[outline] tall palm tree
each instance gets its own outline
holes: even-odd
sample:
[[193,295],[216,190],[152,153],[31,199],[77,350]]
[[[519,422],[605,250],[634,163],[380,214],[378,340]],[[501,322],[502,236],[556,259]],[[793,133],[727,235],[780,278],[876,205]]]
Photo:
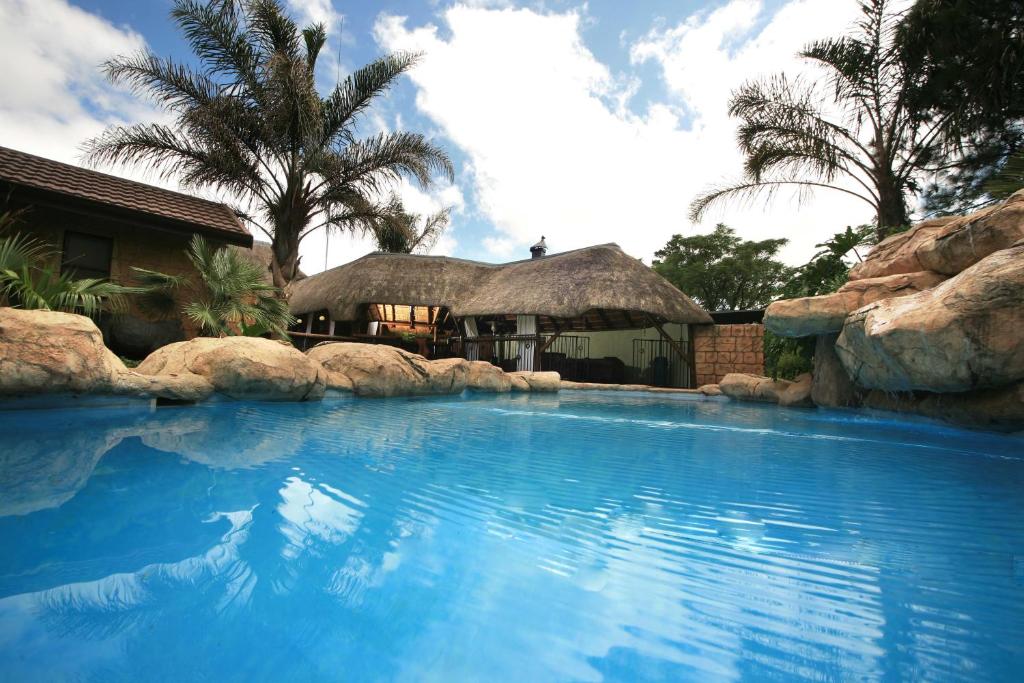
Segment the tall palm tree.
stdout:
[[400,198],[393,194],[383,214],[373,221],[369,230],[375,241],[379,251],[390,253],[402,253],[427,252],[435,245],[449,223],[450,217],[450,208],[446,208],[434,214],[424,216],[407,212]]
[[145,52],[116,58],[104,66],[109,79],[155,99],[175,119],[172,125],[154,123],[112,127],[85,145],[86,158],[95,163],[139,164],[151,167],[163,177],[175,177],[187,187],[208,187],[234,194],[254,210],[241,212],[272,239],[274,283],[281,288],[297,274],[300,242],[314,230],[363,227],[380,212],[378,197],[398,178],[410,177],[425,187],[439,174],[453,179],[453,167],[445,152],[417,133],[397,132],[359,138],[356,131],[360,116],[403,73],[416,63],[418,54],[398,53],[385,56],[352,73],[323,98],[315,86],[316,60],[328,37],[322,23],[300,30],[277,0],[175,0],[171,14],[202,65],[198,69]]
[[710,189],[691,203],[691,218],[698,221],[711,205],[732,198],[751,200],[793,186],[802,198],[817,189],[827,189],[858,197],[873,208],[880,238],[909,223],[907,196],[919,192],[918,174],[942,156],[939,141],[944,121],[935,117],[926,120],[909,102],[918,83],[913,69],[908,67],[893,39],[902,14],[889,9],[890,0],[861,0],[862,15],[850,35],[811,43],[799,55],[822,68],[825,78],[816,82],[781,75],[746,83],[733,93],[729,106],[730,115],[741,118],[737,143],[745,156],[744,177],[738,182]]

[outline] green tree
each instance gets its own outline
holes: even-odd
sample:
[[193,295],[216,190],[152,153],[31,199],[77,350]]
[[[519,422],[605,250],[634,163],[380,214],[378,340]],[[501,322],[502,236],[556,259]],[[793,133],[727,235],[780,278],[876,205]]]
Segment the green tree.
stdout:
[[1000,199],[1000,188],[1005,188],[1005,178],[990,183],[1012,156],[1024,147],[1024,6],[1021,0],[917,0],[899,25],[897,40],[906,67],[918,75],[919,85],[912,94],[911,103],[926,118],[942,122],[942,139],[950,153],[948,159],[936,166],[938,180],[924,189],[925,211],[934,214],[963,213]]
[[889,0],[861,0],[862,16],[849,35],[810,43],[799,55],[821,69],[823,78],[813,81],[789,78],[785,74],[746,83],[733,93],[728,107],[731,115],[739,118],[738,143],[745,160],[742,180],[706,191],[691,203],[691,218],[698,221],[709,207],[725,199],[752,200],[760,196],[770,197],[782,188],[793,187],[801,198],[818,189],[827,189],[855,196],[873,208],[879,238],[909,224],[908,195],[918,192],[918,173],[936,158],[942,121],[923,119],[910,102],[910,95],[918,85],[915,73],[907,68],[893,37],[901,15],[889,10]]
[[447,227],[450,219],[450,209],[446,208],[434,214],[423,216],[406,211],[400,198],[393,194],[390,201],[378,218],[374,219],[369,230],[375,241],[378,251],[389,253],[427,253],[437,242]]
[[158,318],[176,314],[180,299],[187,300],[180,311],[199,326],[203,334],[210,336],[229,336],[233,335],[260,336],[269,332],[282,336],[287,336],[287,329],[294,321],[278,288],[266,281],[264,268],[244,257],[238,251],[225,247],[213,250],[201,236],[195,235],[186,254],[199,274],[202,285],[196,288],[188,278],[133,267],[141,292],[139,303],[143,310]]
[[[822,243],[815,245],[819,250],[808,262],[794,271],[793,275],[783,288],[782,298],[793,298],[822,295],[834,292],[848,280],[849,260],[861,261],[860,249],[870,244],[874,235],[874,226],[864,225],[856,228],[849,227]],[[815,338],[792,338],[780,337],[766,330],[764,341],[765,369],[771,376],[791,379],[797,375],[811,370],[815,342]]]
[[56,272],[50,263],[57,253],[50,244],[15,231],[21,212],[6,211],[0,214],[0,304],[25,309],[58,311],[76,313],[96,318],[103,313],[121,313],[127,309],[126,294],[135,293],[136,289],[118,285],[103,279],[77,279],[67,273]]
[[356,126],[373,101],[417,61],[417,54],[391,54],[357,70],[323,98],[315,86],[316,61],[328,38],[323,24],[315,24],[300,30],[276,0],[224,0],[206,3],[195,0],[175,0],[171,15],[200,62],[199,69],[145,52],[116,58],[104,66],[109,80],[151,97],[173,117],[173,124],[154,123],[112,127],[86,144],[86,157],[94,163],[136,164],[151,167],[163,177],[176,177],[185,187],[217,189],[235,195],[254,210],[246,217],[272,239],[274,283],[281,288],[298,273],[300,242],[314,230],[365,227],[381,210],[374,199],[401,177],[409,177],[426,187],[438,174],[453,178],[453,167],[445,152],[417,133],[395,132],[360,138]]
[[779,250],[787,243],[787,239],[771,239],[757,242],[740,239],[732,229],[720,223],[712,233],[685,237],[675,234],[664,248],[656,252],[653,268],[677,287],[692,297],[708,310],[741,310],[762,308],[776,298],[794,271],[775,258]]
[[824,242],[814,245],[818,250],[807,263],[798,268],[783,289],[783,298],[794,298],[832,293],[847,282],[851,259],[858,261],[862,260],[860,250],[872,244],[874,235],[873,225],[863,225],[856,228],[849,226],[842,232],[836,234]]

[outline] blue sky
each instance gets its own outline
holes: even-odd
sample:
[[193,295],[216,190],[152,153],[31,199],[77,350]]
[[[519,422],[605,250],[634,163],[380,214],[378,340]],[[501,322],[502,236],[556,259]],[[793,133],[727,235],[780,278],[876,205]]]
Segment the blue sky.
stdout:
[[[723,220],[749,239],[786,236],[792,241],[783,256],[795,264],[807,258],[816,244],[847,225],[867,221],[871,211],[839,196],[822,195],[804,206],[783,198],[769,206],[733,207],[695,226],[686,219],[686,205],[699,190],[740,173],[740,158],[733,142],[735,124],[724,112],[728,93],[744,80],[784,69],[790,74],[804,68],[793,55],[806,41],[841,31],[854,18],[855,0],[652,0],[640,3],[615,0],[516,2],[512,0],[390,0],[381,1],[286,0],[298,20],[325,19],[332,38],[319,77],[325,88],[343,74],[392,49],[423,50],[426,58],[362,123],[367,134],[395,127],[427,133],[448,150],[458,168],[456,182],[424,192],[412,187],[400,188],[408,206],[423,212],[453,206],[452,227],[434,252],[490,261],[517,259],[544,233],[554,252],[612,240],[645,262],[675,233],[695,234]],[[171,0],[0,0],[0,57],[9,68],[0,74],[0,88],[9,95],[0,105],[0,144],[74,163],[80,142],[111,124],[151,120],[162,115],[151,106],[107,85],[97,73],[98,63],[116,54],[143,48],[182,60],[190,59],[188,48],[168,19]],[[303,268],[312,272],[356,257],[372,248],[364,238],[349,237],[311,238],[303,247]],[[133,169],[114,172],[154,181]]]

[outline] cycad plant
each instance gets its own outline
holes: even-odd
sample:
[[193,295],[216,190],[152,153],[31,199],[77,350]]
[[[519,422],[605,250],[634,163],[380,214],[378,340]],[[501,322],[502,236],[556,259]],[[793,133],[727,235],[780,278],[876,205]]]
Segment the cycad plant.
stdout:
[[109,79],[151,97],[175,118],[172,124],[155,123],[112,127],[86,144],[87,157],[93,162],[148,165],[163,177],[176,177],[185,187],[218,189],[234,195],[254,210],[242,212],[272,239],[274,283],[281,288],[297,274],[300,242],[314,230],[364,228],[379,214],[380,198],[395,181],[406,176],[427,187],[438,174],[453,178],[453,167],[445,152],[417,133],[392,132],[359,138],[357,127],[361,114],[418,60],[416,54],[390,54],[352,73],[324,98],[315,88],[317,58],[328,39],[322,23],[300,30],[277,0],[176,0],[171,15],[199,60],[198,68],[146,53],[114,59],[104,66]]
[[818,189],[827,189],[858,197],[873,208],[878,236],[882,237],[909,224],[908,195],[919,192],[918,175],[940,156],[939,138],[944,121],[940,118],[923,119],[910,103],[916,83],[914,70],[907,67],[894,40],[901,13],[889,10],[889,0],[862,0],[862,17],[848,36],[811,43],[799,54],[821,68],[823,78],[816,82],[780,75],[742,85],[731,97],[729,113],[741,120],[737,142],[745,157],[744,175],[741,181],[710,189],[691,203],[691,218],[698,221],[709,207],[725,199],[753,200],[788,187],[796,189],[801,198]]
[[270,332],[284,337],[294,320],[289,314],[287,303],[279,289],[266,281],[266,271],[257,264],[243,257],[238,251],[225,247],[214,249],[200,236],[195,235],[186,254],[200,276],[201,286],[196,286],[188,278],[140,268],[133,268],[142,292],[138,302],[143,310],[158,317],[167,316],[175,312],[179,299],[188,300],[180,311],[196,324],[205,336],[228,336],[235,335],[260,336]]
[[52,246],[36,238],[13,232],[20,213],[8,211],[0,214],[0,304],[25,309],[58,311],[76,313],[96,318],[103,313],[123,313],[127,308],[126,295],[136,292],[134,288],[121,286],[102,279],[75,279],[71,274],[56,272],[48,263],[57,254]]
[[379,251],[390,253],[424,253],[430,251],[447,228],[450,218],[450,209],[446,208],[436,213],[424,216],[406,211],[400,198],[393,194],[390,201],[380,216],[372,220],[369,230],[373,237]]

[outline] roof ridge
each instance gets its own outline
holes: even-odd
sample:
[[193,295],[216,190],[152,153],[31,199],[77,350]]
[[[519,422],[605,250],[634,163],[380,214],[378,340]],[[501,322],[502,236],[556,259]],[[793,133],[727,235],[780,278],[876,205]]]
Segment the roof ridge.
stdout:
[[612,247],[622,252],[621,247],[616,243],[611,242],[586,246],[537,258],[530,257],[513,261],[498,263],[492,263],[444,255],[414,254],[395,252],[371,252],[350,261],[320,272],[307,276],[311,278],[324,273],[367,259],[379,257],[396,258],[407,258],[415,260],[442,261],[450,261],[491,268],[497,268],[542,260],[547,261],[589,250]]
[[148,190],[155,190],[206,203],[225,208],[234,215],[230,207],[224,202],[208,199],[184,192],[170,189],[98,170],[85,166],[56,160],[34,154],[21,150],[0,145],[0,154],[8,152],[32,158],[48,164],[57,165],[97,175],[144,188]]
[[51,196],[58,205],[83,201],[102,206],[111,211],[128,211],[140,217],[174,222],[176,229],[183,229],[189,232],[210,231],[222,236],[230,236],[230,240],[251,244],[252,235],[232,208],[224,201],[213,200],[92,169],[85,166],[59,161],[13,148],[0,146],[0,181],[30,192],[44,192],[48,201]]

